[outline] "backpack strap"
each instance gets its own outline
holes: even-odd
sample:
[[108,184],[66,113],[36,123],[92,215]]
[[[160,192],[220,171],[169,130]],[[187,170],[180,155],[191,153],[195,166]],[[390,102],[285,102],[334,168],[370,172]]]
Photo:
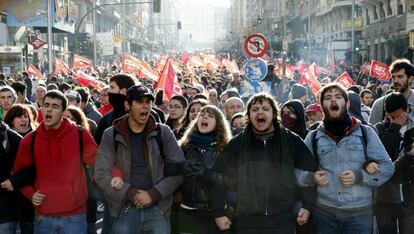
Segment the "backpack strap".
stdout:
[[360,126],[362,134],[362,141],[363,145],[362,143],[365,159],[367,160],[368,156],[367,158],[367,145],[368,143],[366,126],[365,126],[362,124],[360,124]]
[[33,161],[34,162],[35,155],[34,152],[35,141],[37,133],[37,131],[36,130],[31,132],[32,136],[30,148],[31,153]]
[[317,153],[317,141],[316,137],[318,129],[317,131],[317,129],[313,131],[312,130],[311,140],[312,148],[312,152],[316,161],[316,162],[319,167],[320,160],[319,162],[319,157]]
[[159,148],[160,154],[163,160],[165,160],[165,157],[163,151],[162,137],[161,128],[159,123],[156,123],[156,132],[157,130],[156,141],[157,143]]
[[79,140],[80,154],[81,163],[83,164],[83,127],[79,125],[77,127],[79,136]]

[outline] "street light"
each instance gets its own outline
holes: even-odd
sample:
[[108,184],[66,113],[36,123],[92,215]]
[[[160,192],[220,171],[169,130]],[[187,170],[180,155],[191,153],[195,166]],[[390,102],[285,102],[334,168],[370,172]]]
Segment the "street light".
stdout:
[[52,29],[52,19],[51,15],[52,13],[51,4],[51,0],[48,0],[47,15],[47,21],[48,19],[47,26],[48,45],[48,67],[49,73],[52,73],[53,71],[53,64],[52,60],[53,54],[53,48]]
[[[75,27],[75,53],[79,52],[78,51],[78,46],[77,39],[80,28],[81,25],[84,20],[90,13],[95,11],[95,10],[105,6],[123,5],[142,4],[147,4],[152,3],[153,5],[153,12],[155,13],[159,13],[161,10],[161,0],[153,0],[155,1],[137,2],[129,2],[115,3],[111,3],[101,4],[97,6],[93,7],[89,10],[80,18],[79,22]],[[52,0],[48,0],[49,3]],[[93,42],[96,43],[96,41]]]

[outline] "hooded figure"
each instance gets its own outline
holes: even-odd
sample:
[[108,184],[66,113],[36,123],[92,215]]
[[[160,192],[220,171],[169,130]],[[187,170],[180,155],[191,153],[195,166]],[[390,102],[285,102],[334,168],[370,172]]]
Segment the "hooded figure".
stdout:
[[348,109],[349,114],[354,117],[361,121],[362,124],[367,124],[367,123],[362,116],[361,111],[361,100],[359,95],[352,91],[349,91],[347,92],[348,96],[350,105]]
[[[307,133],[306,125],[304,108],[302,103],[298,100],[291,100],[287,102],[282,106],[282,108],[281,117],[283,126],[288,129],[297,134],[303,139],[306,137]],[[287,108],[295,114],[297,118],[294,118],[290,116],[291,115],[287,113],[286,114],[284,110],[285,106]]]

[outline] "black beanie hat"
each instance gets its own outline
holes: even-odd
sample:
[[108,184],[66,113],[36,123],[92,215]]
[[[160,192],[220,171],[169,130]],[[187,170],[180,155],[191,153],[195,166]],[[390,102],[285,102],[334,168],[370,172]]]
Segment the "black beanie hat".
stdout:
[[389,94],[388,94],[385,99],[385,110],[388,114],[389,113],[393,112],[401,108],[404,110],[407,110],[407,105],[408,107],[407,101],[405,97],[402,93],[398,92],[393,92]]

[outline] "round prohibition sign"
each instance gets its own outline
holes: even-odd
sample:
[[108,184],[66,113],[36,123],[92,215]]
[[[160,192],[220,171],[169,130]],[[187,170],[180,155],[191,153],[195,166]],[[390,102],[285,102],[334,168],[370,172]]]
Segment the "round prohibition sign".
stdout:
[[268,42],[266,38],[261,34],[257,33],[250,36],[245,40],[244,47],[246,53],[251,57],[257,58],[258,57],[262,57],[266,52],[268,48]]

